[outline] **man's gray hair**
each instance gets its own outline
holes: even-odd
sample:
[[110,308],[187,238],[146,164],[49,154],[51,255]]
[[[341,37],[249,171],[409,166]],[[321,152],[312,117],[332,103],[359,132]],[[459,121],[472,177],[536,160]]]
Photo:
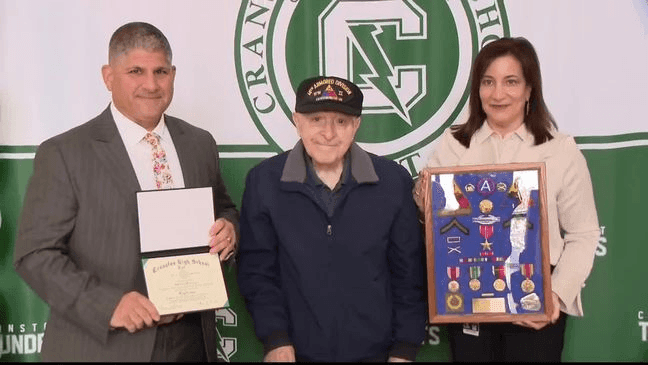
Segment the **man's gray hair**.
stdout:
[[109,43],[109,62],[115,58],[134,49],[144,49],[153,51],[162,51],[165,53],[168,63],[172,64],[172,53],[170,45],[167,39],[159,29],[149,23],[139,22],[131,22],[119,27],[113,34]]

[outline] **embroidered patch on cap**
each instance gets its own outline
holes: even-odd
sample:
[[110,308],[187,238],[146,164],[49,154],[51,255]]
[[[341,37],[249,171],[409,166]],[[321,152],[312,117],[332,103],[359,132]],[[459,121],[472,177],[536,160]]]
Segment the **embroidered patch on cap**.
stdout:
[[347,80],[332,76],[328,77],[324,76],[319,76],[302,81],[297,91],[295,111],[302,113],[311,113],[321,111],[335,111],[356,116],[361,116],[363,96],[358,86]]

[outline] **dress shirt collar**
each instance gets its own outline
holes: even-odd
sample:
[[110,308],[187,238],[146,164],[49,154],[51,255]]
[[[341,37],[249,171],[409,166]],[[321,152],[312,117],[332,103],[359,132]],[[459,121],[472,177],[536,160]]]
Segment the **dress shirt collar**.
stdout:
[[[131,146],[138,144],[144,137],[148,133],[146,129],[129,119],[124,115],[115,107],[113,102],[110,106],[113,118],[125,144]],[[164,115],[162,115],[159,122],[152,132],[156,133],[162,141],[170,136],[164,120]]]
[[[481,144],[488,140],[491,136],[494,138],[501,138],[489,125],[487,121],[484,121],[481,128],[477,130],[473,136],[474,142]],[[527,129],[525,124],[523,124],[519,127],[510,135],[506,138],[517,138],[522,141],[528,142],[530,139],[533,144],[533,136]]]

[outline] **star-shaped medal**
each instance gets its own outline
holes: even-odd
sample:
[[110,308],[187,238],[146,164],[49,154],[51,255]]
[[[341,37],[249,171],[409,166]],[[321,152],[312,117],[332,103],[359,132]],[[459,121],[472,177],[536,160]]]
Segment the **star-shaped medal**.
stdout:
[[493,244],[490,242],[486,241],[481,243],[483,251],[484,250],[492,250],[491,245]]

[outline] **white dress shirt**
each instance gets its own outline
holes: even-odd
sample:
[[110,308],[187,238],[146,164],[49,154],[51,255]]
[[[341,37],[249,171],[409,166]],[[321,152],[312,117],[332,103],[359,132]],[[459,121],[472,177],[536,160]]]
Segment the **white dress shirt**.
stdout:
[[[146,129],[129,119],[116,109],[113,102],[110,106],[112,114],[129,156],[132,165],[135,171],[139,183],[142,190],[156,190],[155,178],[153,170],[152,153],[151,145],[144,140],[144,136],[148,133]],[[160,144],[165,151],[170,171],[172,175],[174,188],[184,188],[184,180],[178,156],[172,139],[164,120],[163,114],[160,121],[152,132],[156,133],[160,138]]]

